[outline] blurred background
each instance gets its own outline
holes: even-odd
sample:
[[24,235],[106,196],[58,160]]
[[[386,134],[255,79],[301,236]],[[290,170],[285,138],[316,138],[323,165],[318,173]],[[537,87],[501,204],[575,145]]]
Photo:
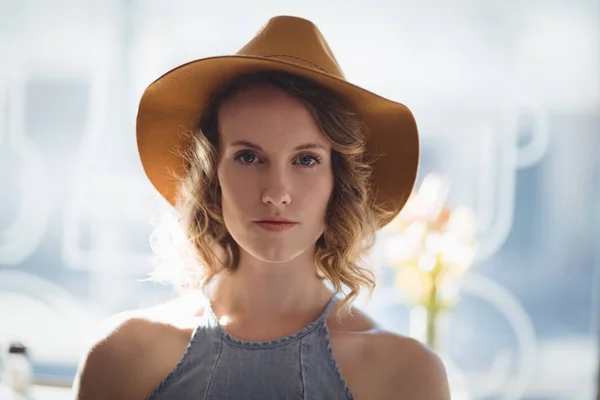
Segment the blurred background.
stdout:
[[[157,304],[176,296],[170,287],[142,281],[153,266],[149,241],[152,217],[166,208],[146,179],[138,159],[135,140],[135,117],[140,94],[154,79],[179,64],[202,57],[236,52],[275,14],[297,15],[313,20],[323,32],[349,81],[411,107],[421,130],[422,156],[418,187],[433,175],[437,196],[451,209],[468,209],[476,243],[473,255],[462,267],[454,302],[437,322],[440,352],[446,364],[455,399],[583,400],[595,398],[598,369],[598,331],[600,259],[600,2],[593,0],[529,0],[315,1],[276,1],[36,0],[0,0],[0,346],[18,340],[27,346],[36,383],[31,398],[65,399],[88,337],[102,318],[120,311]],[[407,293],[414,289],[402,275],[399,258],[390,251],[403,237],[382,233],[369,260],[380,278],[373,298],[356,303],[387,329],[406,335],[421,336],[423,318]]]

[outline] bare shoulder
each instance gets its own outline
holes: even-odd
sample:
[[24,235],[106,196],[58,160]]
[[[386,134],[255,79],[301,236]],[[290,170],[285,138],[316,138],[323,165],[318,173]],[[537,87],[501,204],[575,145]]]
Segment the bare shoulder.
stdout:
[[385,385],[390,391],[390,395],[402,394],[402,398],[416,398],[426,400],[445,400],[450,399],[449,389],[445,367],[439,356],[429,348],[417,340],[390,332],[380,331],[371,337],[379,361],[375,367],[379,372],[389,371],[388,380]]
[[172,309],[172,305],[166,304],[161,306],[124,312],[110,317],[103,321],[95,338],[92,339],[88,348],[80,361],[73,386],[76,399],[83,400],[106,399],[129,399],[146,398],[176,365],[186,348],[193,331],[191,322],[188,327],[167,316],[167,310]]
[[360,311],[353,309],[351,318],[332,331],[332,346],[342,373],[356,398],[385,399],[402,398],[430,400],[446,400],[450,397],[445,367],[437,354],[417,340],[381,329],[373,320]]

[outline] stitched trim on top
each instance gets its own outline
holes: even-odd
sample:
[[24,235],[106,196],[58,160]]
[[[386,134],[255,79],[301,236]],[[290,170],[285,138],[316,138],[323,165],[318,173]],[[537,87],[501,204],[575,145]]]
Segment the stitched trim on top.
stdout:
[[200,326],[197,326],[194,331],[184,353],[176,365],[169,373],[157,386],[153,391],[147,398],[147,400],[150,400],[163,393],[175,378],[179,376],[183,367],[183,364],[187,362],[193,346],[195,345],[199,337],[201,328]]
[[317,319],[303,329],[283,338],[267,341],[254,342],[241,340],[236,338],[231,335],[222,327],[212,309],[209,305],[207,309],[211,319],[215,322],[217,331],[223,340],[236,346],[251,349],[264,349],[282,346],[301,339],[319,327],[325,325],[326,318],[334,304],[337,302],[337,297],[333,295],[325,309]]
[[318,65],[310,61],[304,59],[300,57],[283,54],[278,54],[274,55],[268,55],[263,57],[286,57],[294,59],[300,60],[309,64],[320,70],[325,73],[330,73]]
[[300,341],[299,358],[300,370],[300,374],[302,389],[302,399],[305,399],[306,395],[306,391],[305,386],[308,384],[305,382],[308,375],[308,374],[305,373],[305,368],[303,356],[304,350],[304,341],[302,340]]
[[232,336],[219,325],[217,329],[221,339],[237,347],[248,349],[261,350],[283,346],[301,339],[316,329],[323,324],[323,321],[316,321],[311,324],[302,330],[286,337],[269,341],[254,342],[241,340]]
[[207,399],[211,388],[212,380],[213,379],[216,367],[220,360],[222,354],[223,348],[223,344],[221,339],[219,342],[219,351],[217,357],[213,366],[209,380],[207,386],[204,399],[205,400]]
[[347,383],[342,374],[332,349],[330,333],[328,326],[324,323],[323,327],[326,340],[327,344],[327,351],[329,356],[329,360],[345,390],[346,395],[348,398],[348,400],[354,400],[354,397],[347,384]]

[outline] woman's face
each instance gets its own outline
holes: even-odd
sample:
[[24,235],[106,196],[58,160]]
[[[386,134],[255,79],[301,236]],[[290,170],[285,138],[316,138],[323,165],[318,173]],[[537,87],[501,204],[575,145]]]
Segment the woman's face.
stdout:
[[[259,260],[270,262],[287,262],[308,251],[314,252],[316,242],[324,230],[327,208],[334,184],[331,162],[331,146],[311,115],[301,102],[282,90],[266,86],[245,90],[225,102],[219,110],[219,154],[218,177],[222,193],[222,210],[225,224],[229,232],[241,249]],[[296,223],[286,229],[277,229],[258,222],[271,218],[283,218]]]

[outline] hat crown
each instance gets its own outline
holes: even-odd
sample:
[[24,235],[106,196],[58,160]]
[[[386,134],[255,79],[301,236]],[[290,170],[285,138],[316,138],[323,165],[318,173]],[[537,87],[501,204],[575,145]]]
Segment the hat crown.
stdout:
[[279,16],[270,19],[259,31],[253,39],[237,52],[238,55],[267,57],[297,64],[329,74],[345,80],[344,75],[333,53],[319,29],[312,22],[302,18],[287,16]]

